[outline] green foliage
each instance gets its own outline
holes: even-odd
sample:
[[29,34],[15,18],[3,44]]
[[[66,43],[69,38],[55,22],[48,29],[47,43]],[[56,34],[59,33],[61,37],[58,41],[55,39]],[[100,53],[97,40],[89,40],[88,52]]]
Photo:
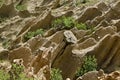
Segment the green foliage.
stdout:
[[22,73],[24,69],[23,66],[21,66],[17,64],[12,64],[12,68],[10,72],[11,74],[10,75],[12,79],[13,80],[20,80],[21,78],[21,76],[20,76]]
[[4,48],[8,48],[10,45],[10,40],[5,40],[2,44],[2,45]]
[[76,77],[77,77],[81,76],[87,72],[96,70],[97,68],[97,61],[95,57],[96,56],[88,56],[84,58],[84,63],[81,68],[77,71]]
[[80,30],[82,29],[83,30],[87,30],[87,26],[84,24],[82,23],[78,24],[80,23],[75,23],[75,27]]
[[35,80],[32,78],[27,78],[23,71],[24,71],[24,67],[20,65],[16,64],[12,64],[12,67],[10,71],[9,72],[5,72],[7,71],[1,69],[0,72],[0,80]]
[[64,17],[59,18],[54,21],[53,20],[52,27],[62,29],[71,29],[74,25],[74,19],[71,17],[66,17],[62,16]]
[[16,9],[20,11],[26,10],[27,9],[26,5],[16,5]]
[[81,23],[80,24],[77,22],[71,17],[62,17],[58,19],[57,18],[54,22],[53,20],[52,27],[53,27],[57,29],[61,29],[59,30],[66,29],[70,29],[74,27],[75,27],[80,30],[80,29],[85,30],[87,30],[87,26],[85,24]]
[[3,5],[4,1],[5,0],[0,0],[0,7]]
[[72,17],[68,17],[68,18],[63,17],[63,20],[64,28],[69,29],[73,27],[74,25],[74,21]]
[[44,30],[43,29],[39,29],[37,30],[32,32],[28,32],[25,36],[25,40],[27,40],[31,39],[31,38],[36,36],[37,35],[41,34],[42,36],[44,34]]
[[0,72],[0,80],[9,80],[10,76],[8,73],[1,69]]
[[61,73],[62,72],[58,69],[56,69],[52,68],[51,73],[51,80],[63,80]]

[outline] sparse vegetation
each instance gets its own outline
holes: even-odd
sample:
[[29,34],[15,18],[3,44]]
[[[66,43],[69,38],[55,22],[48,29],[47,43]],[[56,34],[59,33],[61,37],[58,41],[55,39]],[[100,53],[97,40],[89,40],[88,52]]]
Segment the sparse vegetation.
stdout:
[[63,17],[65,16],[62,17],[57,19],[53,21],[52,26],[53,27],[59,29],[71,29],[74,25],[74,21],[72,17]]
[[84,58],[84,62],[81,68],[79,69],[78,70],[76,74],[76,78],[77,77],[81,76],[87,72],[96,70],[97,68],[97,61],[95,57],[96,56],[87,56]]
[[4,0],[0,0],[0,8],[4,2]]
[[76,22],[75,25],[76,28],[80,30],[80,29],[85,30],[87,30],[87,26],[85,24],[81,23],[80,24]]
[[53,27],[59,30],[66,29],[70,29],[74,27],[75,27],[80,30],[80,29],[85,30],[87,30],[87,26],[85,24],[81,23],[80,24],[71,17],[63,17],[59,18],[54,21],[53,20],[52,27]]
[[23,71],[24,71],[24,67],[21,65],[16,64],[12,64],[12,67],[9,73],[10,75],[10,79],[13,80],[33,80],[33,78],[27,78]]
[[29,32],[25,35],[25,39],[26,41],[33,37],[35,37],[35,36],[40,34],[43,35],[44,34],[44,30],[42,29],[37,29],[39,30]]
[[1,69],[0,72],[0,80],[9,80],[10,79],[10,75],[8,73]]
[[51,71],[51,80],[63,80],[61,73],[62,72],[58,69],[56,69],[52,68]]
[[16,5],[16,9],[20,11],[26,10],[27,9],[26,5]]
[[26,76],[23,71],[24,71],[24,67],[20,65],[16,64],[12,64],[12,67],[10,71],[8,72],[4,70],[1,69],[0,72],[0,80],[33,80],[35,79],[31,78],[26,77]]
[[5,40],[2,44],[3,47],[5,48],[9,48],[10,44],[10,40]]

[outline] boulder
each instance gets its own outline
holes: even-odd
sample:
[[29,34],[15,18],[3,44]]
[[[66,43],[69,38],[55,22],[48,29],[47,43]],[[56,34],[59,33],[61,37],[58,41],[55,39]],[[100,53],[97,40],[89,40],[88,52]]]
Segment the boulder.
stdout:
[[71,31],[65,31],[64,34],[65,38],[66,36],[66,41],[69,43],[77,43],[77,39]]

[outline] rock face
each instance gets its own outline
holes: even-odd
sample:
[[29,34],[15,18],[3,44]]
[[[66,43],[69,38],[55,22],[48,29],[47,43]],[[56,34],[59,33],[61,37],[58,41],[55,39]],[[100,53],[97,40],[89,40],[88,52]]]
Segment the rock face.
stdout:
[[[0,15],[3,15],[3,17],[10,17],[4,21],[0,21],[0,59],[5,60],[10,60],[10,62],[14,62],[14,60],[22,59],[23,61],[23,65],[25,66],[26,72],[29,75],[33,76],[39,80],[50,80],[50,74],[51,68],[59,68],[62,72],[63,80],[67,79],[68,80],[74,80],[75,75],[78,69],[82,66],[83,62],[83,58],[88,55],[95,55],[98,65],[98,69],[102,68],[105,72],[113,72],[109,74],[105,74],[104,72],[100,71],[92,71],[85,74],[77,79],[78,80],[120,80],[120,72],[115,70],[120,70],[120,15],[120,2],[119,0],[114,3],[110,4],[104,3],[105,2],[100,2],[93,6],[89,7],[85,7],[81,8],[80,6],[76,6],[71,3],[71,1],[65,4],[67,5],[60,5],[62,2],[59,0],[27,0],[25,1],[21,0],[17,4],[16,0],[13,2],[10,1],[10,4],[5,4],[3,4],[0,8]],[[62,16],[70,17],[72,17],[79,23],[84,23],[86,24],[88,29],[86,30],[78,30],[77,28],[73,28],[69,30],[63,30],[57,31],[53,28],[50,28],[51,26],[52,21]],[[42,28],[46,30],[45,34],[43,36],[39,35],[33,37],[27,41],[26,42],[24,38],[27,33],[31,31],[34,31],[41,28]],[[26,10],[20,11],[16,10],[14,6],[19,3],[27,5],[26,6]],[[9,48],[5,49],[2,47],[6,46],[7,43],[11,43]],[[6,44],[4,45],[3,46],[4,41]],[[5,0],[7,1],[9,2],[9,0]]]
[[119,80],[120,78],[120,72],[119,71],[115,71],[109,74],[105,74],[104,72],[100,70],[101,71],[92,71],[85,74],[77,79],[75,80]]

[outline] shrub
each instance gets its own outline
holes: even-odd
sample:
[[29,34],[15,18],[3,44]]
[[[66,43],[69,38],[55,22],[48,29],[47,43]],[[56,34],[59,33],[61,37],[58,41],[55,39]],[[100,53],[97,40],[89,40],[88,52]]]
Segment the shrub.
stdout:
[[33,80],[33,78],[27,78],[25,74],[24,73],[24,67],[22,65],[14,64],[13,62],[11,70],[9,72],[10,76],[10,80]]
[[97,68],[97,61],[95,57],[96,56],[88,56],[84,58],[84,63],[80,69],[79,68],[76,74],[76,78],[77,77],[81,76],[87,72],[96,70]]
[[31,32],[29,32],[24,36],[26,41],[32,38],[33,37],[34,37],[40,34],[43,35],[44,34],[44,30],[42,29],[38,29],[38,30]]
[[87,30],[87,26],[85,24],[81,23],[80,24],[77,22],[71,17],[61,17],[61,18],[54,20],[52,24],[52,27],[60,30],[65,29],[70,29],[74,27],[75,27],[80,30],[80,29],[85,30]]
[[57,29],[71,29],[74,25],[74,19],[71,17],[64,17],[64,16],[60,18],[53,21],[52,26],[53,27]]
[[0,80],[35,80],[32,78],[25,77],[27,76],[24,74],[24,67],[20,65],[16,64],[12,64],[11,70],[8,72],[2,69],[0,71]]
[[62,72],[58,69],[56,69],[52,68],[51,71],[51,80],[63,80],[61,73]]

